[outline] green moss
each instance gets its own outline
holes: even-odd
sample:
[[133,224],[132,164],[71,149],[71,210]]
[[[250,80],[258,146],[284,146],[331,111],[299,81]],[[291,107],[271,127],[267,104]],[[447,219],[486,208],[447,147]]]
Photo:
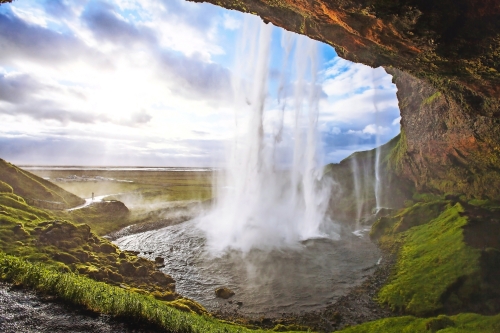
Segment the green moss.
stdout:
[[437,332],[448,333],[491,333],[500,331],[500,315],[492,316],[486,316],[475,314],[460,314],[455,316],[440,316],[436,318],[416,318],[411,316],[391,318],[387,318],[359,325],[339,331],[345,333],[422,333],[436,332],[434,329],[441,327]]
[[431,104],[434,100],[442,95],[440,91],[435,92],[435,93],[424,100],[423,100],[422,104],[424,105],[428,105]]
[[480,269],[479,264],[480,252],[467,246],[463,240],[463,228],[467,223],[467,218],[461,215],[463,208],[459,203],[453,206],[449,206],[444,212],[427,224],[417,226],[401,234],[404,239],[404,244],[400,251],[394,274],[388,283],[380,291],[378,295],[378,301],[388,305],[394,310],[400,310],[419,315],[423,315],[436,312],[443,308],[442,297],[448,289],[460,279],[474,275]]
[[407,150],[407,141],[405,132],[403,127],[401,131],[397,137],[393,139],[396,143],[387,156],[387,161],[388,169],[394,172],[398,173],[402,171]]
[[0,193],[13,193],[13,191],[12,187],[8,184],[2,181],[0,181]]

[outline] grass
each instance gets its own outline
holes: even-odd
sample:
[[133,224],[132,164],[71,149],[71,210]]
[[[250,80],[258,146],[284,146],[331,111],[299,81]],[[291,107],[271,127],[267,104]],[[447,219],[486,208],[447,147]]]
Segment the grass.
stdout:
[[484,316],[476,314],[460,314],[455,316],[440,316],[433,318],[418,318],[410,316],[406,316],[394,318],[387,318],[359,325],[342,330],[343,333],[420,333],[418,332],[427,333],[431,332],[450,333],[463,333],[467,332],[482,333],[487,333],[500,332],[500,315],[492,316]]
[[43,201],[60,202],[66,208],[79,205],[85,202],[84,200],[75,195],[44,179],[21,169],[1,159],[0,160],[0,181],[9,185],[13,189],[13,193],[28,198]]
[[[400,250],[394,274],[390,281],[379,291],[378,300],[382,303],[389,305],[393,310],[400,310],[421,316],[435,313],[443,309],[443,295],[458,281],[466,277],[472,276],[480,270],[479,263],[480,251],[467,246],[463,240],[463,228],[468,222],[467,217],[461,215],[463,208],[459,202],[454,205],[448,205],[441,214],[427,223],[416,226],[394,237],[399,238],[403,244]],[[416,209],[412,207],[406,210]]]
[[5,281],[31,288],[57,297],[72,304],[82,306],[89,310],[118,317],[122,317],[132,321],[148,323],[169,332],[184,332],[188,333],[203,332],[264,332],[260,330],[250,330],[244,327],[216,320],[208,316],[203,316],[181,311],[148,295],[143,295],[93,280],[71,272],[63,272],[39,263],[32,263],[0,252],[0,278]]

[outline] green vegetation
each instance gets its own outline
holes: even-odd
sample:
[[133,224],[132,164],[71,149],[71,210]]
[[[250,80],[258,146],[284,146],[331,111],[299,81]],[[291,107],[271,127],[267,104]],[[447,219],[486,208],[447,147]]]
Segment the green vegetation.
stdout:
[[[467,246],[463,240],[463,232],[462,227],[467,224],[467,218],[462,216],[463,207],[458,203],[453,206],[449,205],[438,217],[425,224],[413,228],[402,234],[404,243],[400,251],[393,278],[380,291],[378,297],[379,301],[388,305],[394,310],[401,310],[418,315],[426,315],[443,309],[442,298],[446,291],[461,278],[471,276],[480,270],[479,261],[480,255],[479,251]],[[440,205],[439,202],[430,209],[430,216],[434,213],[433,208]],[[468,295],[458,295],[457,297],[465,297]],[[416,206],[422,211],[422,207]],[[416,209],[412,207],[406,210]]]
[[422,102],[424,105],[428,105],[431,104],[434,100],[442,95],[441,92],[437,91],[437,92],[427,98]]
[[47,266],[66,272],[75,272],[106,283],[130,289],[141,294],[150,295],[167,302],[172,306],[200,313],[206,312],[200,305],[175,293],[175,281],[169,276],[158,271],[152,261],[139,257],[134,253],[119,250],[115,245],[93,233],[88,225],[78,224],[56,219],[49,212],[27,205],[23,198],[14,194],[6,193],[0,193],[0,249],[3,253],[36,262],[40,262]]
[[455,316],[439,316],[435,318],[417,318],[409,316],[382,319],[372,322],[366,323],[342,330],[343,333],[417,333],[422,332],[458,333],[472,332],[477,333],[491,333],[500,331],[500,315],[492,316],[484,316],[476,314],[460,314]]
[[[35,170],[37,176],[49,178],[67,191],[78,194],[82,197],[90,198],[93,192],[95,196],[108,195],[103,203],[93,204],[83,209],[71,211],[56,211],[52,213],[56,218],[88,224],[97,235],[105,235],[133,224],[145,224],[168,219],[174,209],[181,211],[194,202],[206,201],[212,198],[212,181],[214,176],[212,172],[182,171],[160,171],[100,170]],[[118,200],[124,203],[128,209],[119,208],[120,203],[112,202]],[[72,176],[82,177],[80,181],[70,181]],[[96,181],[97,177],[112,179]],[[173,222],[178,222],[183,219],[177,219]]]
[[44,202],[56,202],[61,203],[63,208],[67,208],[79,205],[84,203],[84,200],[73,194],[68,192],[44,179],[21,169],[1,159],[0,160],[0,181],[7,184],[12,188],[14,193],[28,199],[33,199],[39,205],[43,205]]
[[264,332],[261,330],[251,330],[244,327],[216,320],[208,316],[201,316],[190,312],[188,307],[183,308],[189,312],[177,309],[166,303],[151,297],[96,281],[72,272],[62,272],[41,263],[34,264],[16,257],[6,255],[0,252],[0,279],[53,295],[73,304],[83,306],[88,309],[97,312],[125,318],[138,322],[144,322],[164,329],[169,332],[187,332],[192,333],[219,332],[223,333],[238,332]]
[[[342,190],[341,196],[332,198],[331,203],[331,211],[335,219],[340,219],[351,220],[358,217],[359,212],[361,217],[371,215],[372,211],[376,206],[376,202],[374,185],[376,180],[375,169],[375,163],[377,156],[377,149],[368,150],[354,153],[337,164],[328,164],[324,169],[324,176],[332,178],[339,186]],[[414,190],[411,183],[401,178],[396,174],[394,164],[397,163],[402,163],[402,156],[399,160],[399,152],[403,152],[402,146],[405,145],[405,141],[404,130],[401,134],[395,137],[385,144],[379,147],[380,159],[380,181],[383,186],[380,189],[380,200],[379,204],[384,207],[403,207],[406,200],[410,198]]]

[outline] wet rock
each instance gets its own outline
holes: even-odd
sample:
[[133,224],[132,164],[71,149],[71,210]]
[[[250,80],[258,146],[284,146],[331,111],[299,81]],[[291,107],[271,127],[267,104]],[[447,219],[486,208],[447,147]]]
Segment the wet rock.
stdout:
[[217,288],[215,291],[216,297],[224,299],[227,299],[235,295],[235,294],[233,291],[226,287],[221,287],[223,288]]
[[158,268],[166,267],[165,266],[164,262],[165,262],[164,258],[160,257],[156,257],[155,259],[155,263]]
[[160,284],[165,285],[172,284],[170,283],[175,283],[175,280],[171,277],[170,276],[158,271],[156,271],[152,273],[151,276],[154,280]]

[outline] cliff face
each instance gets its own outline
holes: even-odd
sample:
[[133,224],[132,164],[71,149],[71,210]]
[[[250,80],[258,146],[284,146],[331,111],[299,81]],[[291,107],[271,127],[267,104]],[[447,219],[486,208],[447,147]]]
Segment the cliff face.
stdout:
[[478,114],[462,105],[449,96],[441,92],[428,83],[409,74],[393,68],[386,68],[387,72],[393,75],[393,80],[398,88],[397,94],[402,118],[401,123],[403,144],[394,162],[398,173],[405,178],[413,181],[419,191],[435,191],[443,193],[465,194],[470,197],[499,198],[500,194],[500,118]]
[[460,193],[478,197],[499,197],[500,172],[499,165],[500,137],[499,133],[500,105],[500,2],[496,0],[441,0],[437,1],[421,0],[187,0],[197,2],[208,2],[228,8],[259,15],[264,21],[310,37],[334,46],[340,57],[374,67],[383,66],[395,76],[402,118],[401,122],[403,135],[399,155],[399,172],[414,182],[418,189]]

